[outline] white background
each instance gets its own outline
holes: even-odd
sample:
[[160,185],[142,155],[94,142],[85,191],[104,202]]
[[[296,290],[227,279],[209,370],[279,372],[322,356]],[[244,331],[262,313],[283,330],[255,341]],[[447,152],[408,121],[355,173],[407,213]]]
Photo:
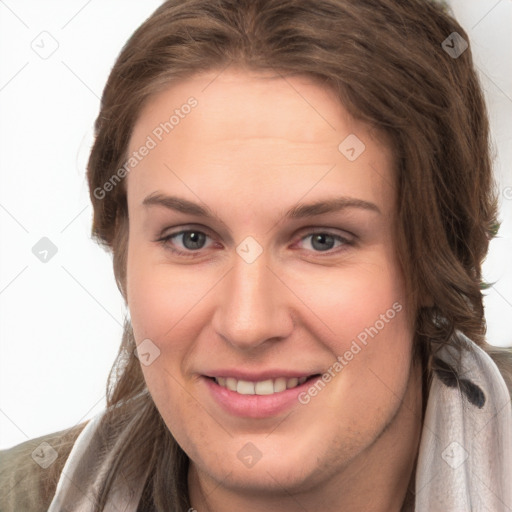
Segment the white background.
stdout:
[[[0,0],[0,224],[2,244],[0,254],[0,447],[5,448],[32,438],[70,427],[96,414],[104,407],[106,379],[121,340],[124,305],[114,281],[110,256],[90,240],[92,214],[85,177],[85,166],[92,140],[93,122],[98,112],[101,93],[116,56],[130,35],[161,2],[157,0],[80,0],[56,1]],[[493,241],[484,269],[486,279],[497,283],[486,295],[486,309],[489,342],[498,345],[512,345],[512,175],[510,171],[512,120],[512,2],[508,0],[454,0],[455,15],[468,32],[490,110],[496,154],[495,171],[500,184],[502,226],[499,239]],[[46,264],[38,260],[31,249],[42,237],[48,237],[59,250]],[[57,48],[52,55],[43,60],[34,50],[42,52]]]

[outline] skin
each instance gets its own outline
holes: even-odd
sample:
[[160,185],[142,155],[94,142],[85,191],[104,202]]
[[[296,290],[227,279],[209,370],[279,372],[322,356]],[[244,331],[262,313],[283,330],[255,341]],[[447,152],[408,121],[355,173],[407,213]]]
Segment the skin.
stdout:
[[[331,92],[305,76],[285,77],[230,68],[222,72],[203,73],[169,87],[146,103],[132,134],[129,152],[136,151],[159,124],[194,95],[199,104],[132,169],[126,179],[129,216],[129,238],[127,268],[127,299],[137,344],[148,337],[161,352],[149,366],[141,365],[149,391],[168,428],[191,460],[188,480],[191,503],[196,510],[224,511],[400,511],[411,475],[421,430],[421,371],[411,357],[413,333],[403,279],[395,251],[395,196],[393,158],[382,136],[351,117]],[[255,371],[271,368],[286,368],[312,373],[325,372],[359,335],[397,302],[403,307],[308,404],[298,403],[271,418],[240,418],[221,409],[208,392],[201,375],[215,368],[243,368]],[[283,212],[297,205],[341,196],[372,202],[380,212],[354,207],[302,219],[284,219]],[[208,207],[216,214],[213,220],[177,212],[159,205],[143,206],[143,199],[154,193],[178,196]],[[350,133],[365,143],[365,151],[352,163],[337,148]],[[235,250],[247,236],[253,236],[264,252],[250,265]],[[262,458],[249,469],[236,456],[248,441],[258,449]],[[157,239],[186,229],[207,235],[199,246],[186,233],[159,243]],[[342,236],[314,245],[313,235],[319,232]],[[196,256],[173,254],[171,247]]]

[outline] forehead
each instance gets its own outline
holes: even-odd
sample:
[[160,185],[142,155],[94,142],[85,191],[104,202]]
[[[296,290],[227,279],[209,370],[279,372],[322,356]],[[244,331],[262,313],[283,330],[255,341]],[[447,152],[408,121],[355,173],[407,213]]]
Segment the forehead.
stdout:
[[[186,124],[194,123],[195,135],[206,144],[217,141],[225,135],[236,135],[238,139],[261,138],[279,138],[285,136],[289,141],[306,142],[323,142],[331,145],[336,143],[347,129],[353,132],[366,132],[368,127],[352,118],[336,97],[333,91],[307,76],[292,76],[236,69],[221,72],[215,71],[199,74],[171,85],[163,91],[153,96],[142,110],[133,132],[131,143],[151,132],[161,123],[169,120],[172,114],[184,106],[191,97],[197,99],[197,106],[192,111],[192,120]],[[173,138],[178,139],[185,135],[181,122],[183,118],[177,113],[181,121],[174,125],[172,131]]]
[[151,147],[128,175],[128,190],[150,193],[159,188],[176,185],[177,176],[186,176],[187,185],[196,190],[221,186],[249,190],[263,190],[274,186],[289,191],[295,186],[297,194],[305,194],[305,186],[316,187],[318,182],[325,188],[342,185],[354,194],[380,196],[379,200],[389,202],[392,160],[390,152],[382,138],[363,123],[352,118],[331,90],[308,77],[256,73],[238,70],[200,74],[172,85],[156,95],[145,105],[134,128],[129,147],[129,155],[146,145]]

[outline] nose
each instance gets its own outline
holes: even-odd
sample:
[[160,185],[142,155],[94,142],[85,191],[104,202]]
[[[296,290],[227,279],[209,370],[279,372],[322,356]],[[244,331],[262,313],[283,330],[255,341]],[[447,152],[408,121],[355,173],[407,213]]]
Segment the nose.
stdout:
[[248,263],[236,255],[233,267],[219,284],[217,305],[213,319],[213,326],[217,334],[234,347],[240,350],[252,350],[270,342],[275,342],[289,336],[293,329],[292,311],[286,301],[293,295],[278,277],[278,272],[268,267],[268,262],[263,253],[255,262]]

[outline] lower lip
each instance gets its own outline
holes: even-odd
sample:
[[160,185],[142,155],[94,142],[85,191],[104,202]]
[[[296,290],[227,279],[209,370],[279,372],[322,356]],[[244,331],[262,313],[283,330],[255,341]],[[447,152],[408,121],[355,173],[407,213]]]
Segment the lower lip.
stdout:
[[226,411],[232,415],[249,418],[265,418],[275,416],[287,410],[295,404],[299,404],[298,396],[312,385],[318,377],[312,378],[294,388],[269,395],[245,395],[237,393],[219,385],[211,378],[203,377],[204,381],[215,401]]

